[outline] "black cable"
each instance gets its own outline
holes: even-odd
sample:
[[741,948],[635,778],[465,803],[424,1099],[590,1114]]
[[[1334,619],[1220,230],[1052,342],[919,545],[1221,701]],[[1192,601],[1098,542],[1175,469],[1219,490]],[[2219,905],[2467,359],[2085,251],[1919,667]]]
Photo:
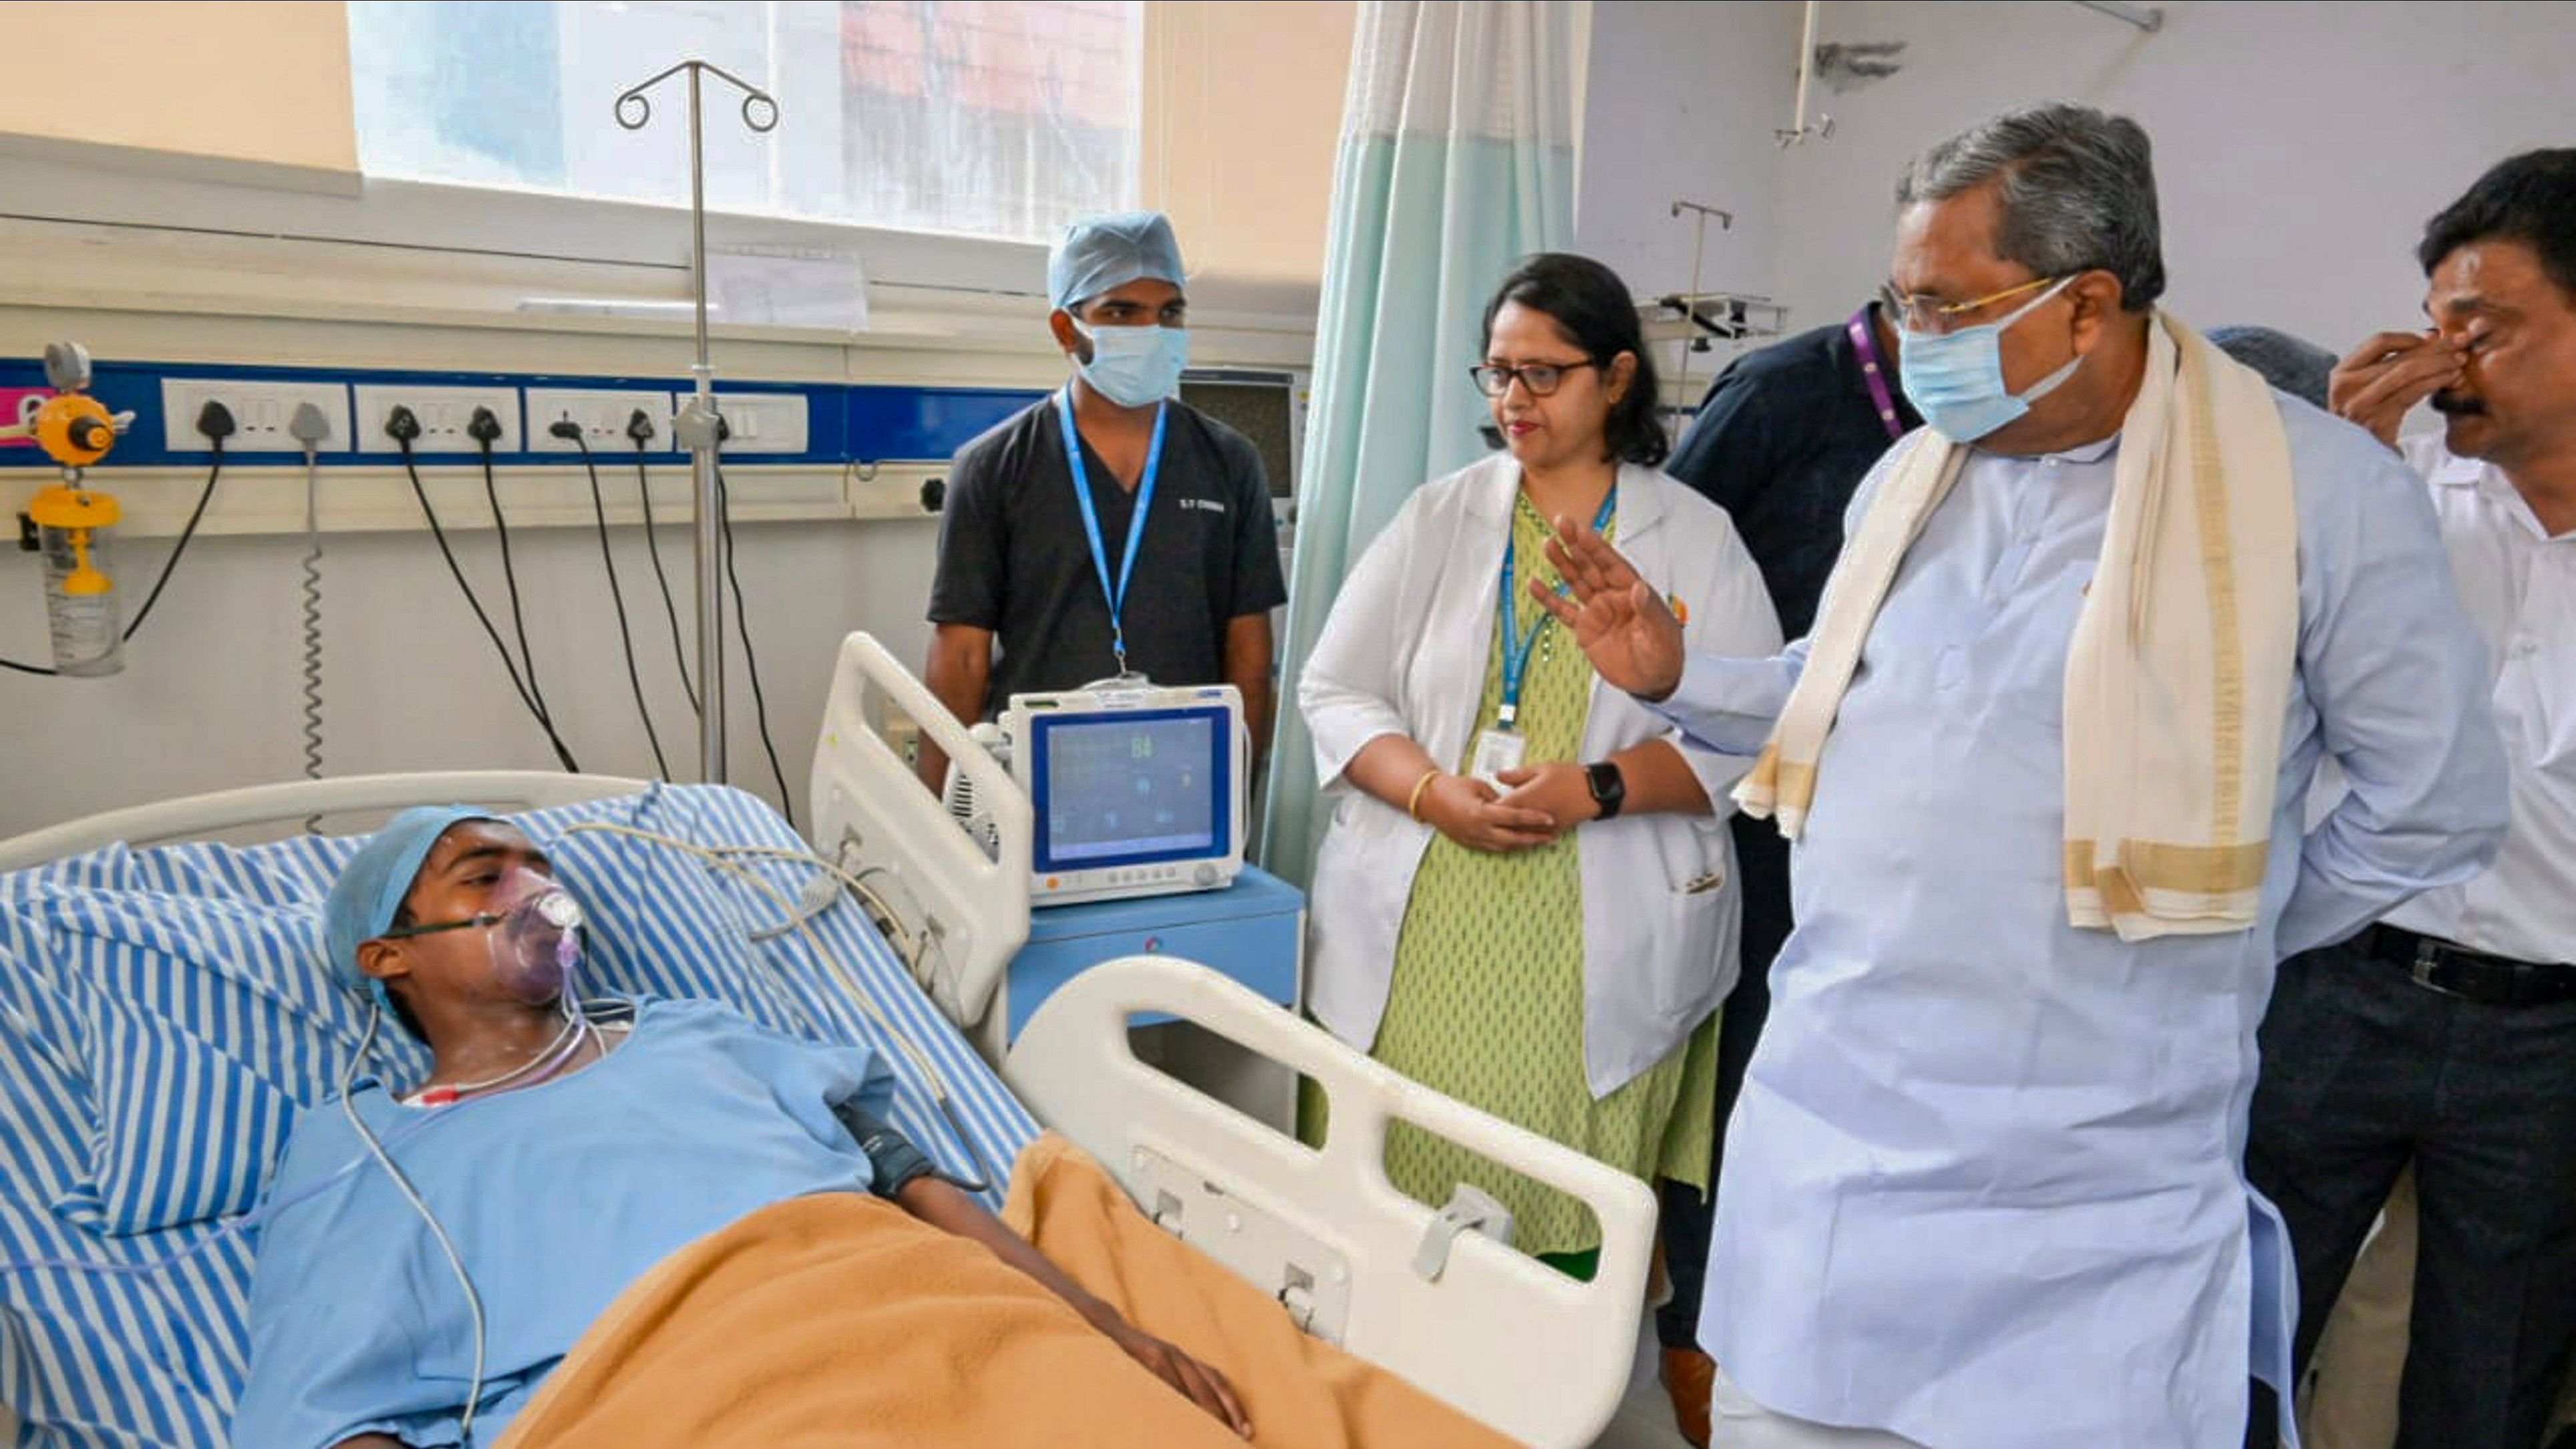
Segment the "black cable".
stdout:
[[453,552],[419,476],[409,436],[395,432],[407,477],[437,546],[451,574],[485,632],[500,655],[515,691],[546,733],[555,753],[567,772],[579,773],[579,767],[567,746],[538,707],[518,673],[507,646],[474,591]]
[[[486,409],[477,409],[473,434],[479,446],[484,486],[493,518],[509,608],[520,653],[520,667],[534,708],[551,733],[554,727],[550,709],[543,696],[526,631],[508,529],[498,494],[492,448],[499,421]],[[489,419],[489,432],[482,426]]]
[[780,793],[780,807],[792,829],[797,827],[793,800],[771,737],[759,672],[747,621],[747,611],[737,569],[727,484],[720,469],[715,472],[716,501],[724,552],[724,569],[734,603],[737,628],[755,706],[755,716],[763,748]]
[[35,676],[58,676],[59,670],[49,667],[30,665],[0,657],[0,668]]
[[642,508],[644,536],[666,611],[675,657],[684,691],[694,713],[703,717],[703,709],[698,692],[689,676],[688,662],[672,589],[659,554],[649,496],[649,479],[644,435],[636,435],[630,430],[636,444],[636,469]]
[[667,782],[671,777],[641,682],[628,618],[613,556],[602,488],[596,462],[578,425],[573,425],[568,433],[581,452],[589,480],[599,543],[610,590],[630,684],[660,777]]
[[222,435],[212,435],[213,460],[208,476],[193,509],[159,575],[133,619],[128,622],[121,637],[125,641],[131,641],[152,611],[199,526],[214,493],[224,466]]

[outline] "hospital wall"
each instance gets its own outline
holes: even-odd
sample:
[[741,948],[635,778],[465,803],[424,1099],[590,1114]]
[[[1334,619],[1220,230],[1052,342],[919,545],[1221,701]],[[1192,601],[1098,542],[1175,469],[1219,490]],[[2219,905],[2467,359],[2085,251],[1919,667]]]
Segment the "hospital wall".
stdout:
[[[1576,191],[1575,248],[1610,265],[1639,297],[1656,297],[1693,289],[1763,296],[1772,292],[1783,234],[1774,128],[1784,125],[1793,101],[1800,7],[1791,3],[1712,4],[1683,0],[1605,0],[1592,6]],[[1678,340],[1657,342],[1655,356],[1670,404],[1693,405],[1734,349],[1724,342],[1685,356]],[[1675,212],[1675,201],[1688,201],[1729,213],[1732,224]]]
[[1692,214],[1673,215],[1673,202],[1684,199],[1731,213],[1732,225],[1707,222],[1699,268],[1701,288],[1767,293],[1774,275],[1781,228],[1774,128],[1785,124],[1793,99],[1799,13],[1794,3],[1709,4],[1683,0],[1608,0],[1593,5],[1576,200],[1576,247],[1610,265],[1639,295],[1657,296],[1691,287],[1697,233]]
[[[302,771],[300,567],[306,540],[262,527],[198,537],[115,677],[79,680],[0,676],[0,835],[109,807],[297,776]],[[525,712],[425,530],[406,528],[328,532],[321,569],[326,771],[338,775],[394,770],[556,767],[544,735]],[[843,634],[865,627],[908,658],[920,658],[936,519],[755,523],[765,493],[802,478],[755,479],[736,476],[738,559],[775,742],[799,813],[832,658]],[[0,354],[25,355],[55,336],[81,337],[103,357],[274,361],[328,367],[518,368],[553,372],[686,376],[687,340],[638,332],[593,333],[0,306]],[[524,517],[511,536],[516,568],[546,698],[583,768],[649,778],[655,769],[636,715],[593,530],[530,526]],[[807,381],[908,379],[1047,384],[1061,369],[1041,348],[951,345],[914,351],[735,341],[717,347],[725,376]],[[696,739],[640,528],[615,529],[615,550],[644,684],[675,773],[695,777]],[[499,554],[468,470],[446,462],[423,468],[434,490],[446,484],[451,543],[506,634]],[[33,558],[0,558],[0,656],[41,660],[47,650]],[[730,779],[775,800],[739,645],[728,636]],[[171,547],[166,500],[156,534],[118,540],[118,563],[131,608]],[[689,529],[669,522],[657,532],[692,655],[696,640]],[[288,470],[228,469],[207,527],[227,528]],[[131,499],[191,497],[203,473],[171,470],[116,484]],[[401,475],[381,466],[332,468],[323,487],[383,487]],[[502,470],[500,490],[520,507],[547,483],[535,469]],[[604,480],[612,498],[630,494],[633,471],[612,458]],[[653,467],[666,504],[686,465],[665,459]]]
[[[327,106],[233,130],[201,122],[225,91],[213,70],[193,92],[101,82],[93,98],[141,117],[96,127],[55,107],[0,108],[0,312],[0,357],[30,358],[52,339],[78,339],[109,360],[651,377],[685,387],[690,347],[685,325],[628,318],[531,316],[517,305],[530,295],[684,296],[685,215],[662,208],[496,204],[488,217],[454,214],[445,197],[330,183],[331,157],[286,129],[333,124]],[[117,677],[70,681],[0,674],[0,836],[156,798],[293,778],[302,772],[300,533],[279,532],[276,500],[302,491],[293,469],[230,468],[206,524]],[[1194,274],[1196,360],[1215,365],[1303,367],[1310,353],[1334,149],[1355,6],[1169,3],[1149,25],[1144,198],[1182,216]],[[325,538],[321,627],[327,772],[555,766],[424,530],[334,526]],[[718,328],[714,358],[725,381],[1047,387],[1064,375],[1044,332],[1043,248],[860,236],[873,281],[871,331],[852,338]],[[815,731],[838,641],[862,628],[918,660],[938,523],[930,516],[761,521],[763,484],[746,465],[736,488],[742,581],[776,747],[801,819]],[[586,770],[651,776],[592,530],[520,526],[511,541],[547,702]],[[675,774],[694,775],[695,735],[639,528],[623,526],[614,543],[644,684]],[[130,592],[150,584],[203,471],[170,467],[114,479],[130,510],[117,561]],[[162,53],[111,4],[43,4],[56,37],[112,36],[135,71],[159,75],[205,38],[176,24]],[[0,657],[43,661],[47,650],[35,559],[0,552]],[[729,778],[774,798],[738,645],[729,642]],[[310,62],[346,40],[313,44],[319,4],[204,8]],[[469,521],[453,531],[459,559],[497,611],[502,583],[493,533]],[[688,529],[658,530],[692,652],[695,638]],[[578,469],[504,469],[505,499],[577,485]],[[718,222],[716,240],[811,243],[817,228]],[[394,497],[402,475],[382,464],[333,467],[324,479]],[[424,471],[482,517],[472,470],[448,464]],[[767,484],[802,498],[841,484],[834,468]],[[1202,111],[1258,84],[1273,109]],[[19,508],[35,474],[0,472],[0,501]],[[656,466],[665,497],[687,470],[677,458]],[[610,468],[611,497],[632,489],[632,469]]]
[[1777,286],[1801,326],[1843,317],[1886,275],[1894,178],[1913,152],[2010,104],[2065,97],[2134,115],[2154,139],[2172,306],[2193,323],[2274,325],[2341,352],[2372,331],[2415,323],[2424,281],[2411,253],[2425,220],[2505,154],[2535,146],[2576,144],[2576,90],[2567,85],[2567,56],[2576,53],[2576,8],[2554,3],[2311,3],[2307,0],[2165,0],[2163,29],[2151,34],[2073,4],[1833,2],[1823,6],[1822,40],[1906,42],[1900,74],[1839,94],[1819,86],[1815,104],[1835,117],[1834,137],[1780,153]]
[[0,150],[72,150],[96,160],[177,175],[223,174],[275,184],[354,193],[358,171],[345,5],[309,0],[253,0],[215,5],[178,0],[85,1],[9,5],[5,29],[6,52],[12,59],[8,83],[0,86]]

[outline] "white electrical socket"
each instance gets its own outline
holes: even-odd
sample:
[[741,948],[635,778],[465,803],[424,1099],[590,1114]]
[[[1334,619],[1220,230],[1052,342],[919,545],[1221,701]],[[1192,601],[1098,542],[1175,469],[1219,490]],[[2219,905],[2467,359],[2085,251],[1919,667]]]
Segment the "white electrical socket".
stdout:
[[411,443],[414,454],[478,454],[482,447],[467,431],[474,409],[488,406],[499,420],[502,435],[491,445],[494,453],[514,453],[525,449],[519,390],[508,387],[465,387],[394,384],[377,385],[363,384],[354,387],[358,450],[365,453],[392,454],[402,451],[385,428],[395,406],[409,407],[421,424],[422,434]]
[[671,454],[679,449],[673,433],[674,399],[666,392],[531,387],[524,393],[530,451],[541,453],[577,453],[581,446],[549,431],[560,420],[569,419],[580,426],[590,451],[598,455],[631,457],[636,445],[626,430],[634,412],[645,411],[655,431],[644,447],[652,454]]
[[301,403],[310,402],[323,414],[327,430],[317,449],[322,452],[348,452],[353,446],[348,387],[337,382],[164,378],[161,385],[166,450],[172,453],[211,453],[214,444],[196,428],[199,417],[208,401],[219,402],[232,413],[237,431],[222,442],[225,452],[300,452],[305,444],[291,435],[287,425]]
[[717,410],[729,429],[721,450],[727,454],[790,454],[806,452],[809,442],[807,399],[802,393],[715,393]]

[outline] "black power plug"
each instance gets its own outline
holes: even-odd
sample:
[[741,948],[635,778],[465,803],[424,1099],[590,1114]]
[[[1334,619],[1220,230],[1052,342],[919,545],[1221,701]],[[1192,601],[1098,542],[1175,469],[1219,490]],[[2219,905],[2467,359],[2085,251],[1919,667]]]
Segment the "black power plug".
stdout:
[[650,442],[657,434],[652,418],[646,411],[639,408],[631,413],[625,428],[625,434],[640,447]]
[[397,404],[389,410],[384,427],[384,432],[399,443],[407,445],[417,441],[422,435],[423,430],[417,415],[406,405]]
[[566,417],[557,420],[549,425],[548,432],[550,436],[566,441],[579,442],[584,437],[581,425],[570,418]]
[[208,399],[201,408],[195,423],[195,430],[201,435],[218,444],[237,433],[237,422],[231,410],[218,400]]
[[482,445],[487,451],[503,437],[502,425],[496,414],[489,407],[477,406],[470,415],[466,431],[468,436]]

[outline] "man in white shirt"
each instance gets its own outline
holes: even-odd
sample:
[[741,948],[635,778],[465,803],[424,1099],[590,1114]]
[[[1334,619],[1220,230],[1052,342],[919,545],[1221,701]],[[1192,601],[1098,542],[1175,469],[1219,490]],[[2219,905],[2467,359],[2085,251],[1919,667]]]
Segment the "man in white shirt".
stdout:
[[2407,439],[2404,457],[2427,482],[2461,594],[2490,651],[2492,707],[2508,756],[2512,825],[2491,869],[2473,879],[2428,891],[2353,938],[2285,962],[2260,1039],[2264,1063],[2248,1151],[2249,1174],[2287,1220],[2301,1278],[2297,1360],[2303,1371],[2366,1233],[2403,1168],[2415,1167],[2418,1238],[2414,1307],[2399,1404],[2399,1449],[2534,1449],[2576,1344],[2576,148],[2527,153],[2501,163],[2428,225],[2418,254],[2428,276],[2428,332],[2379,334],[2346,359],[2332,379],[2335,409],[2393,445],[2402,415],[2425,399],[2447,420],[2444,436]]
[[[1719,1364],[1713,1441],[1737,1448],[1930,1445],[1949,1449],[2214,1449],[2245,1433],[2249,1370],[2287,1370],[2286,1275],[2277,1225],[2248,1192],[2240,1161],[2260,1017],[2279,955],[2344,937],[2412,894],[2472,875],[2504,829],[2503,762],[2484,710],[2485,654],[2450,585],[2422,487],[2363,432],[2271,391],[2154,305],[2164,281],[2149,142],[2133,121],[2057,104],[2004,115],[1931,150],[1902,178],[1890,306],[1903,325],[1900,370],[1930,429],[1896,446],[1862,487],[1816,630],[1773,661],[1686,656],[1673,612],[1597,535],[1560,523],[1571,600],[1556,608],[1601,672],[1719,750],[1762,755],[1796,839],[1794,932],[1773,969],[1774,1007],[1729,1128],[1702,1339]],[[2069,829],[2076,803],[2153,811],[2196,791],[2166,773],[2071,769],[2124,726],[2069,727],[2094,647],[2157,636],[2204,598],[2165,587],[2200,575],[2105,547],[2125,530],[2233,570],[2187,522],[2255,500],[2264,571],[2237,577],[2267,668],[2210,705],[2231,758],[2248,845],[2151,847],[2134,874],[2151,885],[2180,860],[2229,885],[2219,916],[2163,920],[2167,890],[2129,891],[2094,846],[2175,838]],[[2357,784],[2353,798],[2304,836],[2302,802],[2318,762],[2331,756]],[[2141,524],[2135,504],[2185,469],[2194,493]],[[1834,694],[1827,743],[1810,751],[1818,689]],[[2145,746],[2207,747],[2207,720]],[[1955,468],[1946,493],[1918,491],[1930,458]],[[1926,512],[1875,514],[1881,490]],[[2205,406],[2224,427],[2176,432]],[[2084,908],[2078,868],[2110,916]]]

